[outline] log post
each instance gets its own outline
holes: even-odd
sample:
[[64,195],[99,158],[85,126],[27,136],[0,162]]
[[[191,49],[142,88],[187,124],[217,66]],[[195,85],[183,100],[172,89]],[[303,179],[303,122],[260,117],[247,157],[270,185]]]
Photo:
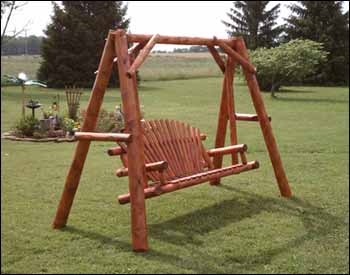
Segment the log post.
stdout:
[[[113,59],[115,55],[111,32],[107,38],[102,56],[92,91],[88,104],[86,117],[82,126],[82,131],[94,131],[95,129],[98,115],[109,80],[112,69]],[[82,171],[90,145],[90,140],[82,140],[77,143],[72,163],[66,178],[64,190],[62,194],[52,226],[57,229],[66,226],[67,221],[74,198],[76,192],[78,187]]]
[[131,226],[133,247],[134,251],[147,251],[148,247],[147,234],[146,215],[144,190],[146,175],[143,136],[141,122],[141,115],[139,101],[137,92],[137,88],[133,79],[127,77],[127,72],[130,67],[130,62],[128,52],[127,36],[124,30],[118,30],[114,32],[115,38],[115,48],[118,59],[117,61],[119,74],[121,95],[122,99],[126,128],[126,133],[130,133],[133,137],[132,141],[128,144],[127,156],[129,160],[128,166],[129,180],[129,189],[131,201]]
[[[229,120],[230,132],[230,144],[232,145],[236,145],[237,143],[237,127],[235,114],[234,93],[233,85],[235,68],[235,63],[232,57],[228,56],[225,75],[226,73],[227,75],[226,89],[227,97],[227,111]],[[231,158],[232,156],[232,165],[234,165],[238,163],[238,157],[237,153],[232,153]]]
[[[245,69],[243,69],[244,73],[247,83],[252,99],[259,121],[262,131],[265,142],[274,171],[281,195],[285,197],[291,197],[292,195],[284,169],[278,148],[272,129],[269,118],[266,112],[264,104],[259,87],[255,74],[252,73]],[[247,60],[249,59],[248,53],[243,39],[241,38],[237,40],[236,46],[237,52]]]
[[[223,81],[222,87],[221,100],[219,112],[218,117],[218,122],[215,141],[215,148],[225,147],[225,141],[227,126],[228,119],[227,108],[227,101],[226,84],[227,78],[226,73],[225,73]],[[218,155],[213,157],[213,168],[216,169],[221,168],[222,166],[223,159],[222,155]],[[219,178],[212,180],[209,184],[214,185],[220,184],[220,178]],[[225,68],[225,72],[228,71]]]
[[[234,109],[233,88],[234,69],[235,65],[233,58],[230,56],[228,56],[225,70],[223,84],[221,100],[219,113],[217,130],[215,144],[215,148],[224,147],[225,143],[226,134],[227,128],[227,123],[229,120],[230,130],[230,141],[231,145],[237,145],[236,120],[234,115],[235,111]],[[215,155],[213,161],[214,169],[222,168],[223,157],[222,155]],[[232,163],[233,165],[238,163],[238,157],[235,152],[232,156]],[[210,182],[212,185],[216,185],[220,183],[220,177]]]

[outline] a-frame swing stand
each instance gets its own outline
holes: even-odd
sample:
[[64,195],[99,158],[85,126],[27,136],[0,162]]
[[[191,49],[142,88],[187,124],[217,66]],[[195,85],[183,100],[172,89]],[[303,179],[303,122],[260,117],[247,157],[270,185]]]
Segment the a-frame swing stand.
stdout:
[[[131,202],[131,221],[133,250],[145,252],[148,248],[145,203],[146,198],[209,181],[213,184],[219,184],[221,177],[257,168],[258,162],[247,162],[244,152],[247,146],[237,144],[236,120],[255,121],[259,122],[272,164],[281,195],[288,198],[292,195],[280,156],[269,118],[266,112],[255,73],[255,68],[249,61],[246,47],[243,38],[219,39],[215,38],[182,37],[128,34],[123,30],[110,31],[107,38],[88,105],[86,116],[81,131],[76,136],[78,141],[72,163],[67,176],[64,189],[53,224],[53,228],[61,228],[65,226],[67,221],[90,145],[92,140],[114,141],[121,145],[111,150],[111,154],[121,155],[125,168],[117,172],[118,176],[129,176],[129,194],[120,197],[119,202]],[[141,120],[139,99],[135,74],[156,43],[163,44],[206,45],[224,75],[215,145],[215,149],[205,151],[201,145],[201,136],[198,130],[176,121],[161,121],[147,122],[145,127]],[[114,64],[117,63],[120,82],[120,86],[125,122],[125,132],[116,134],[106,133],[94,133],[98,115]],[[235,68],[239,63],[242,67],[257,115],[239,114],[235,112],[233,92],[233,83]],[[223,154],[232,154],[232,166],[222,168]],[[231,146],[224,147],[227,125],[229,124]],[[214,46],[220,47],[227,55],[227,62],[223,61]],[[155,180],[157,185],[149,187],[147,182],[150,177]],[[181,153],[185,155],[192,162],[181,160]],[[163,160],[167,157],[166,161],[149,163],[151,157],[155,160]],[[238,154],[241,154],[242,164],[238,163]],[[138,43],[131,48],[127,48],[130,43]],[[165,149],[156,147],[163,142]],[[168,147],[170,139],[175,145]],[[154,148],[153,152],[147,153],[149,148]],[[184,177],[175,176],[182,173],[183,168]],[[159,132],[167,136],[166,141]],[[178,151],[174,149],[176,144]],[[160,156],[154,156],[158,152]],[[188,141],[192,142],[189,147]]]

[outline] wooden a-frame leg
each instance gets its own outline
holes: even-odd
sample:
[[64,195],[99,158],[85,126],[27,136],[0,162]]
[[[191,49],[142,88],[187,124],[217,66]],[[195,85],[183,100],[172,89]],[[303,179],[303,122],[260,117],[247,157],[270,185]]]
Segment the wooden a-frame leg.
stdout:
[[[103,100],[104,94],[110,78],[113,64],[113,59],[115,55],[114,47],[111,34],[109,34],[107,39],[99,66],[98,71],[87,108],[86,117],[82,126],[82,131],[88,132],[95,130],[99,110]],[[66,177],[65,185],[57,210],[55,218],[52,224],[53,228],[63,228],[66,224],[74,198],[76,192],[78,187],[82,171],[90,145],[90,141],[78,141],[73,159],[68,173]]]
[[130,60],[128,54],[127,36],[124,30],[118,30],[114,32],[115,48],[117,57],[120,85],[124,114],[126,128],[126,132],[132,134],[132,140],[128,145],[127,156],[129,161],[128,162],[129,190],[131,198],[131,219],[132,235],[133,251],[146,251],[148,248],[147,234],[146,213],[144,190],[146,177],[144,150],[143,136],[143,132],[141,124],[141,113],[135,80],[127,77],[127,72],[130,66]]
[[[256,112],[258,116],[263,135],[274,171],[281,195],[285,197],[289,197],[293,195],[292,194],[284,169],[278,148],[272,129],[268,116],[266,112],[264,104],[259,87],[255,74],[249,72],[244,70],[246,80]],[[247,50],[243,39],[241,38],[236,42],[237,52],[241,55],[248,60],[249,58]]]
[[[230,139],[231,145],[237,144],[236,124],[236,120],[234,116],[234,111],[233,88],[234,66],[234,62],[232,58],[228,56],[225,70],[223,83],[221,100],[219,113],[217,130],[215,144],[215,148],[224,147],[225,143],[226,134],[227,128],[227,124],[229,121],[230,129]],[[213,161],[214,169],[222,168],[223,158],[222,154],[217,156],[214,156]],[[234,164],[238,163],[238,158],[237,154],[232,154],[232,163]],[[220,178],[213,180],[209,184],[215,185],[220,184]]]

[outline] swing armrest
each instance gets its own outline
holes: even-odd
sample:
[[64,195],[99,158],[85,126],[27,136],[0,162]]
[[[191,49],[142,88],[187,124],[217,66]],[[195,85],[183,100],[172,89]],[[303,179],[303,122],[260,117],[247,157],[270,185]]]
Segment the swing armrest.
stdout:
[[235,153],[242,152],[246,152],[248,147],[247,146],[246,144],[238,144],[240,145],[235,145],[224,147],[216,148],[208,150],[207,152],[209,156],[223,155]]
[[[162,172],[168,168],[168,162],[164,161],[158,161],[160,162],[149,163],[145,165],[145,166],[147,172],[156,171]],[[119,177],[128,176],[128,168],[121,168],[116,171],[116,175]]]

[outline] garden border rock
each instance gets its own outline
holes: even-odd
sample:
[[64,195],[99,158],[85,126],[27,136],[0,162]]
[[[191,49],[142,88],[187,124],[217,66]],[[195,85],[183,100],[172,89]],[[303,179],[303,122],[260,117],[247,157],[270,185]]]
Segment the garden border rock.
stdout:
[[55,143],[64,142],[72,142],[76,141],[75,137],[71,138],[61,137],[41,138],[37,138],[19,137],[14,136],[8,133],[4,133],[2,136],[3,139],[6,139],[16,141],[20,141],[39,142],[57,142]]

